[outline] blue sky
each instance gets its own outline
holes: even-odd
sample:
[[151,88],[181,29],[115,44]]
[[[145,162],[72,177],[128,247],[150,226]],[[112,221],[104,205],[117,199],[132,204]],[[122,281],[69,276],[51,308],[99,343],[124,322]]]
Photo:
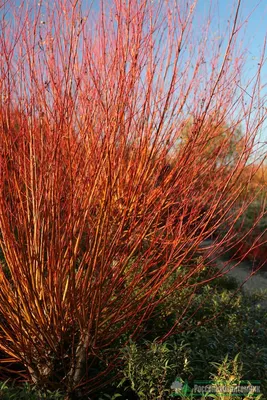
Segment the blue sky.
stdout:
[[[247,46],[251,56],[248,58],[249,66],[257,65],[257,62],[263,45],[264,39],[267,33],[267,4],[266,0],[258,1],[260,0],[244,0],[241,2],[240,17],[242,21],[248,20],[244,27],[244,33]],[[224,30],[228,20],[237,2],[233,0],[213,0],[214,29]],[[206,15],[208,12],[210,4],[210,0],[198,0],[197,12],[201,15],[202,14]]]
[[[246,19],[253,10],[253,12],[249,19],[249,20],[245,27],[246,31],[246,39],[250,54],[247,67],[252,68],[257,65],[264,38],[267,32],[267,0],[242,0],[241,7],[241,13],[242,19]],[[214,22],[212,26],[216,31],[219,29],[224,32],[225,27],[237,0],[212,0],[213,8]],[[198,0],[197,10],[196,11],[200,18],[208,13],[210,6],[210,0]],[[85,9],[91,4],[92,0],[81,0]],[[18,6],[22,3],[27,3],[27,0],[14,0],[15,5]],[[93,0],[94,5],[96,8],[99,3],[99,0]],[[42,0],[45,4],[55,0]],[[36,2],[33,0],[28,0],[28,2],[32,3]],[[104,3],[109,3],[109,0],[104,0]],[[265,69],[267,77],[267,66]]]
[[[241,0],[240,16],[240,20],[245,21],[247,20],[244,25],[241,35],[244,41],[242,47],[248,50],[245,67],[245,79],[248,79],[256,73],[262,52],[265,38],[267,34],[267,0]],[[227,25],[227,22],[233,13],[233,11],[237,4],[237,0],[213,0],[213,10],[212,15],[214,19],[211,30],[224,32]],[[208,14],[210,6],[210,0],[198,0],[197,13],[200,18]],[[262,76],[261,83],[263,87],[262,94],[267,96],[267,61],[262,69]],[[267,123],[265,123],[262,130],[262,136],[261,140],[267,141]],[[266,50],[266,58],[267,56],[267,48]],[[267,108],[267,100],[265,105]]]
[[[248,78],[256,72],[261,53],[265,37],[267,33],[267,0],[242,0],[241,5],[240,16],[242,20],[248,20],[243,29],[244,41],[242,47],[246,47],[248,50],[247,60],[245,70],[246,79]],[[225,31],[228,21],[237,3],[237,0],[212,0],[212,17],[213,15],[212,31],[218,32],[218,36]],[[200,24],[205,20],[210,8],[211,0],[198,0],[198,4],[196,10],[196,17]],[[98,8],[101,0],[82,0],[83,8],[86,9],[93,1],[94,5],[94,8]],[[262,84],[267,86],[267,62],[262,71]],[[16,6],[17,6],[28,1],[26,0],[13,0]],[[267,122],[264,128],[264,137],[267,141]],[[55,0],[42,0],[43,3],[50,2]],[[267,87],[262,90],[267,96]],[[104,0],[104,4],[108,4],[111,0]],[[31,3],[35,3],[35,0],[27,0]]]
[[[262,45],[264,36],[266,35],[267,29],[267,4],[266,0],[243,0],[241,4],[241,14],[244,19],[255,9],[246,25],[247,30],[246,34],[248,42],[250,45],[251,56],[257,56]],[[223,30],[232,11],[237,1],[235,0],[212,0],[213,5],[214,15],[216,22],[214,26],[215,30],[219,26]],[[210,0],[198,0],[197,11],[198,15],[206,15],[210,6]],[[92,0],[82,0],[85,9],[91,4]],[[27,3],[27,0],[14,0],[15,5],[18,6],[22,3]],[[96,7],[100,0],[93,0]],[[43,3],[49,2],[54,0],[43,0]],[[29,0],[30,4],[35,2],[33,0]],[[110,0],[104,0],[108,4]]]

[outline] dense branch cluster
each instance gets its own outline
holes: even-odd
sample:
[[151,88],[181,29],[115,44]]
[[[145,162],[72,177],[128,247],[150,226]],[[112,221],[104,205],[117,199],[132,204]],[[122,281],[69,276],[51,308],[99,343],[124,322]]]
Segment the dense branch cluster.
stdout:
[[[240,87],[244,58],[236,43],[241,24],[238,17],[239,1],[232,22],[231,33],[221,55],[221,46],[213,44],[209,23],[202,24],[200,41],[194,33],[195,2],[182,1],[114,0],[91,9],[87,14],[78,2],[60,0],[54,5],[44,2],[15,9],[9,1],[2,7],[0,46],[0,222],[0,245],[4,258],[0,268],[0,348],[11,357],[23,363],[34,381],[52,387],[64,383],[70,392],[91,379],[91,391],[99,379],[87,373],[96,358],[105,361],[102,351],[127,332],[137,336],[144,322],[163,299],[174,290],[184,290],[189,284],[189,278],[204,266],[200,263],[188,269],[182,267],[191,259],[201,242],[227,221],[230,228],[224,243],[230,243],[232,222],[242,214],[251,200],[245,182],[239,179],[253,152],[257,132],[265,118],[260,108],[259,87],[263,57],[254,80],[249,101],[244,101],[246,94]],[[251,113],[252,107],[258,107],[258,112]]]

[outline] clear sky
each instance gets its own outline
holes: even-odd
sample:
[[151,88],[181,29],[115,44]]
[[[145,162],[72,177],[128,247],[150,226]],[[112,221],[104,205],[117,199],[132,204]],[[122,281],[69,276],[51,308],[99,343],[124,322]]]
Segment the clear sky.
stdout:
[[[241,16],[244,20],[249,17],[248,22],[245,27],[246,31],[246,44],[249,50],[251,56],[248,60],[248,68],[256,66],[259,59],[260,51],[262,49],[264,38],[267,33],[267,0],[241,0]],[[213,5],[214,25],[213,23],[214,30],[218,31],[219,30],[224,31],[226,25],[231,13],[235,7],[237,0],[198,0],[197,13],[200,18],[209,12],[211,1]],[[96,9],[101,0],[81,0],[82,3],[85,9],[93,2]],[[13,1],[17,7],[23,3],[34,3],[34,0],[13,0]],[[54,2],[54,0],[41,0],[44,3]],[[104,0],[104,3],[108,4],[110,0]],[[267,75],[267,66],[266,68],[266,77]],[[248,17],[251,12],[252,16]],[[179,4],[179,0],[175,0],[177,1]]]
[[[241,0],[240,16],[241,20],[247,21],[244,26],[244,32],[246,43],[250,56],[248,59],[249,66],[257,65],[265,37],[267,33],[267,4],[266,0]],[[224,30],[228,20],[232,13],[237,3],[236,0],[213,0],[214,30]],[[197,13],[207,15],[210,7],[210,0],[198,0]]]
[[[256,72],[260,58],[262,47],[263,49],[264,39],[267,33],[267,0],[242,0],[241,3],[240,16],[241,20],[246,21],[243,32],[244,42],[242,46],[248,48],[248,55],[246,65],[246,78],[248,78]],[[212,31],[218,32],[218,38],[224,32],[227,25],[227,22],[233,13],[238,0],[198,0],[196,12],[197,19],[201,22],[209,12],[211,2],[212,4],[212,17],[213,15]],[[267,95],[267,63],[263,66],[262,73],[262,92]],[[93,1],[95,10],[100,3],[100,0],[81,0],[81,1],[85,10]],[[13,1],[17,7],[22,3],[28,2],[25,0],[13,0]],[[264,137],[267,141],[267,122],[264,128]],[[50,3],[57,0],[41,0],[45,4],[46,2]],[[38,2],[38,0],[27,0],[31,3]],[[104,0],[104,4],[108,4],[111,0]],[[152,0],[155,2],[159,0]]]
[[[267,32],[267,0],[242,0],[241,5],[241,13],[242,19],[246,19],[253,10],[255,9],[246,25],[247,27],[247,31],[246,35],[249,43],[250,40],[250,46],[251,56],[257,56],[262,45],[264,37]],[[216,24],[214,28],[218,27],[223,30],[226,23],[237,1],[238,0],[198,0],[197,13],[206,15],[209,10],[211,1],[213,4],[214,15],[216,19]],[[82,0],[85,9],[93,2],[96,8],[100,0]],[[34,0],[14,0],[15,5],[18,6],[23,3],[34,3]],[[55,2],[53,0],[42,0],[43,3]],[[110,0],[103,0],[108,4]],[[179,0],[175,0],[177,1],[179,4]]]
[[[262,52],[265,38],[267,35],[267,0],[241,0],[240,19],[245,22],[241,35],[244,41],[242,47],[248,50],[245,68],[245,80],[250,78],[256,73]],[[236,8],[237,0],[212,0],[213,5],[212,14],[214,18],[212,26],[212,30],[218,32],[218,37],[220,37],[220,33],[224,31],[227,25],[227,22],[233,13],[234,9]],[[205,16],[209,13],[210,5],[210,0],[198,0],[197,13],[200,17]],[[262,70],[261,84],[262,88],[262,95],[267,96],[267,62],[264,63]],[[263,125],[261,141],[267,141],[267,122]],[[267,113],[267,100],[265,105]],[[267,48],[266,50],[266,58],[267,56]]]

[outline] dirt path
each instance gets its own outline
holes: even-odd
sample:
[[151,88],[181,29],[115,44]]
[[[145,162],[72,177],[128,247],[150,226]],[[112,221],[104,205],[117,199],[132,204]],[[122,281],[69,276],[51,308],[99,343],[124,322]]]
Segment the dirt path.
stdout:
[[[229,269],[231,266],[235,268],[228,271],[228,275],[234,277],[240,284],[244,282],[243,288],[250,293],[254,293],[260,291],[267,290],[267,273],[265,272],[259,271],[252,275],[251,276],[252,267],[252,263],[249,261],[242,261],[239,265],[235,266],[236,263],[230,261],[228,265]],[[220,257],[217,261],[219,267],[222,267],[225,263],[225,258]]]
[[[245,282],[243,286],[244,290],[251,294],[256,293],[263,291],[267,291],[267,271],[261,270],[251,275],[252,271],[253,263],[248,260],[243,261],[237,265],[235,261],[230,261],[230,259],[225,256],[216,258],[216,262],[220,270],[226,265],[226,269],[230,270],[227,275],[234,277],[240,285]],[[212,246],[212,241],[206,241],[200,246]],[[263,302],[266,303],[267,308],[267,300]]]

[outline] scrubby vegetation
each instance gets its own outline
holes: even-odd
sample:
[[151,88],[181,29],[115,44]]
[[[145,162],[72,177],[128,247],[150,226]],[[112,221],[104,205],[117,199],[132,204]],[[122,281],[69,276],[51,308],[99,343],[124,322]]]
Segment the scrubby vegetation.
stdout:
[[[267,297],[264,293],[252,296],[241,292],[236,293],[239,284],[232,278],[223,277],[206,285],[195,293],[195,297],[187,314],[195,314],[190,320],[190,327],[174,334],[163,342],[159,338],[173,327],[173,323],[181,313],[181,303],[178,296],[174,294],[168,301],[168,307],[153,317],[146,324],[150,328],[145,336],[136,341],[129,340],[126,346],[117,344],[115,350],[119,355],[119,360],[114,367],[111,376],[112,380],[105,388],[89,398],[96,399],[163,399],[168,398],[173,391],[171,387],[173,382],[178,378],[192,388],[194,380],[211,380],[218,383],[218,381],[234,385],[242,380],[253,381],[260,381],[262,400],[267,396],[267,377],[266,373],[267,357],[267,348],[266,344],[267,334],[266,324],[267,310],[261,306],[261,301]],[[65,397],[59,393],[46,394],[28,386],[20,389],[16,386],[11,389],[7,383],[2,385],[3,398],[8,400],[13,398],[52,399],[62,399]],[[186,400],[190,397],[189,392],[179,397]],[[188,316],[181,321],[181,325],[187,320]],[[207,270],[203,274],[208,275]],[[99,363],[98,368],[102,369]]]

